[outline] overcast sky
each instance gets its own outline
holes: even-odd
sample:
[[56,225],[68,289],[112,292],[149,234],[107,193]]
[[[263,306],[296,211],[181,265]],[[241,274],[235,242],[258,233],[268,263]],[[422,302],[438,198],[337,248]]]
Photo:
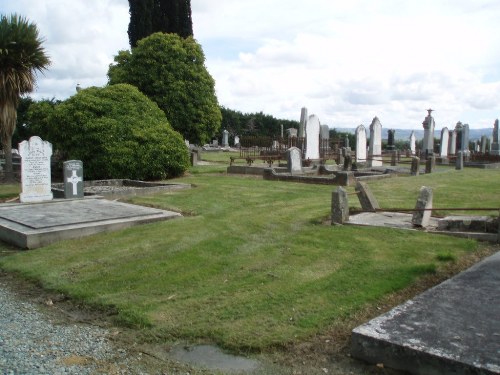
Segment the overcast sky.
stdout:
[[[262,112],[281,118],[299,120],[301,107],[307,107],[310,114],[317,114],[323,124],[335,127],[369,126],[374,116],[378,116],[384,128],[421,129],[427,108],[435,109],[436,130],[443,127],[454,128],[458,121],[469,124],[471,128],[492,128],[496,118],[500,117],[500,0],[191,0],[194,36],[204,49],[207,68],[215,80],[219,104],[244,112]],[[64,99],[74,94],[77,82],[83,87],[106,85],[108,67],[119,50],[129,48],[127,30],[129,19],[127,0],[0,0],[1,14],[19,13],[37,24],[53,63],[44,76],[40,76],[34,98],[51,98]]]

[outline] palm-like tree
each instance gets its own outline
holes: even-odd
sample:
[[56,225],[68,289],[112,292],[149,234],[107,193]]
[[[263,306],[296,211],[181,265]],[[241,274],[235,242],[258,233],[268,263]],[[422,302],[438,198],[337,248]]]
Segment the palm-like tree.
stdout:
[[17,108],[21,95],[34,91],[37,72],[43,72],[50,65],[50,60],[42,46],[43,40],[39,35],[38,29],[34,23],[30,22],[25,18],[15,14],[9,16],[1,15],[0,20],[0,136],[6,160],[5,167],[5,174],[6,180],[13,181],[12,164],[12,136],[15,130],[17,115]]

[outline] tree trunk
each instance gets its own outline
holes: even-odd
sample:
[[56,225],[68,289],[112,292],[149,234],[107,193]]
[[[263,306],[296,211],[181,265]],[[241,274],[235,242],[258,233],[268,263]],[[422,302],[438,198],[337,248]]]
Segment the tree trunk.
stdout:
[[6,138],[9,138],[7,139],[2,139],[2,144],[5,156],[4,173],[4,181],[8,183],[12,183],[16,181],[15,180],[13,171],[12,158],[12,147],[11,143],[12,141],[12,136]]
[[15,130],[17,118],[17,102],[8,100],[4,102],[0,108],[0,132],[1,140],[5,157],[4,174],[5,182],[15,182],[12,163],[12,137]]

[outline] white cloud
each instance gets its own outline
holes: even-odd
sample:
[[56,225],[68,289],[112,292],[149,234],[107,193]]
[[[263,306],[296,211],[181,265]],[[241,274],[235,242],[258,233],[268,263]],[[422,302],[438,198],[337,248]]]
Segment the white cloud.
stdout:
[[[500,48],[500,3],[496,0],[409,0],[353,1],[325,0],[296,1],[292,0],[191,0],[195,38],[203,45],[207,59],[206,64],[215,80],[219,102],[227,107],[246,112],[261,111],[280,117],[299,120],[301,106],[305,106],[328,125],[354,127],[362,123],[368,126],[374,116],[378,116],[384,127],[420,127],[428,108],[432,106],[437,124],[450,127],[460,120],[474,127],[490,127],[500,111]],[[84,86],[105,84],[108,66],[119,49],[128,49],[128,2],[124,0],[24,0],[10,1],[0,0],[4,13],[16,12],[25,15],[37,24],[46,40],[46,48],[54,61],[50,69],[40,80],[36,97],[56,97],[62,99],[73,94],[77,82]]]

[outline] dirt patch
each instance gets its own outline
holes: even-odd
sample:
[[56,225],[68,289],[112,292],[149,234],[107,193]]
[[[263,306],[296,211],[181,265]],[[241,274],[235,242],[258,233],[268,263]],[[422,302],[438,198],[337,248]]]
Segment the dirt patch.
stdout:
[[[374,304],[368,306],[339,324],[307,340],[291,344],[252,356],[262,364],[258,371],[259,374],[321,374],[346,375],[377,374],[394,375],[404,373],[385,368],[383,364],[369,365],[350,358],[349,351],[351,329],[385,312],[437,284],[468,268],[482,259],[500,250],[498,245],[482,246],[478,251],[469,254],[459,260],[446,263],[438,272],[424,277],[408,288],[391,294]],[[146,337],[144,332],[116,326],[113,321],[116,311],[112,308],[101,309],[83,304],[73,300],[64,294],[43,289],[41,285],[26,280],[14,274],[4,272],[0,270],[0,281],[22,299],[29,301],[38,305],[41,311],[57,324],[65,324],[84,323],[106,328],[111,332],[110,337],[116,348],[123,348],[137,359],[141,369],[147,369],[149,373],[189,374],[210,374],[212,371],[195,368],[188,364],[180,362],[169,355],[171,349],[180,343],[159,342],[150,337]],[[100,368],[107,369],[108,373],[118,373],[111,363],[102,363]],[[66,361],[85,362],[86,358],[63,358]],[[19,250],[11,249],[3,250],[0,256],[8,255]]]

